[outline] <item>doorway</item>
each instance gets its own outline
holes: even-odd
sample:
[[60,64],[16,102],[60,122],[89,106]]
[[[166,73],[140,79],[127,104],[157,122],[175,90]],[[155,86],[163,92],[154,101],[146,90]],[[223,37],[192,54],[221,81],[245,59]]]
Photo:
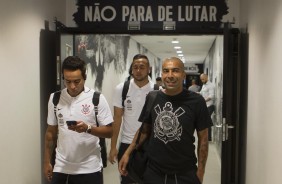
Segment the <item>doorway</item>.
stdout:
[[[125,80],[129,76],[128,72],[133,55],[137,53],[146,54],[149,58],[152,68],[152,81],[161,74],[161,63],[163,58],[157,57],[155,53],[151,50],[145,40],[158,40],[163,44],[173,46],[171,43],[164,43],[164,39],[171,41],[176,38],[184,45],[186,44],[178,37],[191,37],[191,40],[201,42],[202,37],[210,37],[211,41],[209,43],[208,48],[204,54],[204,59],[197,63],[189,61],[189,58],[185,63],[185,68],[187,76],[185,88],[189,87],[192,79],[197,79],[200,85],[199,75],[208,71],[210,81],[215,84],[216,88],[216,110],[212,117],[214,125],[212,132],[212,140],[210,143],[210,154],[209,158],[214,160],[208,160],[207,167],[206,176],[205,181],[210,183],[213,179],[215,184],[221,183],[221,169],[222,161],[221,157],[222,147],[222,119],[223,81],[223,35],[164,35],[160,36],[152,35],[131,35],[109,34],[91,34],[93,33],[69,34],[61,34],[60,41],[60,53],[61,61],[70,54],[78,55],[86,61],[88,66],[86,85],[102,92],[106,97],[109,102],[112,102],[111,93],[117,84]],[[110,174],[110,178],[117,177],[116,180],[119,181],[118,174],[108,173],[107,171],[116,166],[112,166],[108,163],[108,168],[105,169],[105,175]],[[165,49],[170,57],[176,55],[176,49],[173,54]],[[192,46],[193,48],[196,44],[195,42]],[[117,168],[113,168],[117,172]],[[107,145],[110,145],[109,140]]]
[[[225,24],[225,28],[216,30],[201,30],[189,34],[189,30],[185,35],[179,35],[184,37],[192,36],[198,39],[198,36],[212,36],[217,37],[223,40],[222,42],[217,42],[222,44],[222,54],[206,54],[206,59],[207,63],[202,64],[202,69],[197,72],[203,71],[211,76],[213,82],[218,83],[218,86],[222,87],[222,91],[218,88],[216,92],[219,96],[217,102],[219,106],[213,116],[215,119],[214,134],[215,150],[217,150],[221,164],[221,184],[242,184],[240,177],[244,177],[244,151],[240,150],[239,142],[245,142],[244,137],[240,137],[240,132],[245,132],[244,126],[238,126],[246,122],[246,102],[238,103],[247,98],[246,87],[246,80],[242,85],[239,80],[247,76],[247,63],[246,58],[247,54],[247,50],[243,50],[245,54],[240,54],[241,47],[247,49],[247,37],[240,35],[237,29],[228,28],[229,24]],[[101,34],[94,31],[77,29],[62,27],[57,25],[56,51],[57,73],[57,89],[63,87],[58,79],[60,79],[60,62],[67,56],[71,54],[76,55],[81,51],[89,61],[88,66],[88,78],[85,84],[96,89],[102,91],[107,98],[108,101],[112,101],[111,94],[116,84],[128,78],[128,69],[130,65],[126,58],[132,58],[132,53],[147,53],[148,49],[144,48],[142,44],[134,42],[136,46],[132,52],[128,52],[128,49],[132,43],[131,36],[136,36],[136,34]],[[161,66],[161,59],[153,55],[150,60],[152,66],[152,79],[159,75]],[[88,36],[92,37],[95,42],[91,42],[93,49],[85,49],[79,45],[81,39],[87,42]],[[216,55],[217,58],[224,57],[221,65],[216,66],[211,62]],[[145,35],[157,36],[162,36],[162,39],[172,36],[180,36],[176,34],[156,35],[152,34],[147,34]],[[218,66],[222,68],[223,74],[219,72]],[[186,81],[187,87],[189,82],[189,77]],[[192,74],[186,71],[188,77]],[[95,62],[90,63],[92,57]],[[216,45],[215,38],[212,43]],[[118,43],[118,47],[114,46]],[[213,53],[210,49],[209,53]],[[119,57],[118,61],[115,57]],[[104,81],[111,81],[110,83]],[[199,75],[194,73],[193,75]]]

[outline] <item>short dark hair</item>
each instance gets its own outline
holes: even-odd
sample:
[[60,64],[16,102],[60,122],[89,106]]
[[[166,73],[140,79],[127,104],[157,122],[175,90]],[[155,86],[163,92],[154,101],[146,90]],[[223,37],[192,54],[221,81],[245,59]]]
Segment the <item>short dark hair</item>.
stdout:
[[79,69],[80,70],[81,70],[82,75],[85,81],[86,79],[86,63],[82,59],[77,56],[68,56],[68,57],[64,59],[62,66],[62,75],[64,80],[64,78],[63,73],[65,69],[68,70],[74,71]]
[[143,58],[149,61],[148,57],[146,55],[142,54],[137,54],[133,57],[133,61],[137,59]]
[[[144,58],[142,59],[146,59],[148,62],[148,66],[150,66],[149,60],[147,56],[143,54],[136,54],[133,58],[132,64],[134,61],[134,60]],[[132,65],[131,64],[131,66],[132,66]]]

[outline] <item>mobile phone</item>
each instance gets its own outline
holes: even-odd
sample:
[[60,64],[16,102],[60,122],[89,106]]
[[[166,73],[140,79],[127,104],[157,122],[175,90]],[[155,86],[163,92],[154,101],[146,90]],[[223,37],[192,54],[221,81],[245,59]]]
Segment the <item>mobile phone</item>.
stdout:
[[71,120],[73,121],[66,121],[67,125],[70,126],[78,124],[76,123],[78,122]]

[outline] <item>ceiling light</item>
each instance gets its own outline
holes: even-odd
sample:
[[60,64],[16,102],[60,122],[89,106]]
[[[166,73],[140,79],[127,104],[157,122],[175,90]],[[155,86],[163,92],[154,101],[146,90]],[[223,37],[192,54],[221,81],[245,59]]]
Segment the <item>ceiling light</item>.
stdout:
[[185,55],[181,54],[178,54],[179,57],[183,57]]
[[179,46],[175,46],[174,49],[181,49],[181,47]]
[[176,44],[180,42],[175,38],[170,42],[174,44]]
[[181,50],[177,50],[177,51],[175,52],[179,54],[183,52]]

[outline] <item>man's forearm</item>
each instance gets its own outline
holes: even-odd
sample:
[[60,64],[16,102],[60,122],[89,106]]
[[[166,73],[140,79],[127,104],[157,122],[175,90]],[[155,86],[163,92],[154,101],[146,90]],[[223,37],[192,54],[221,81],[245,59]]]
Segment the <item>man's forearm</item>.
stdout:
[[206,163],[208,155],[208,141],[203,141],[205,142],[201,142],[198,146],[198,170],[202,170],[204,173],[205,169]]
[[45,141],[45,146],[44,157],[44,161],[45,163],[49,163],[50,162],[52,153],[55,148],[55,138],[51,137],[53,136],[47,135],[46,134]]
[[137,146],[136,142],[137,138],[140,131],[141,126],[135,134],[134,138],[133,138],[132,142],[126,151],[126,154],[130,155],[133,150],[136,146],[138,147],[139,145],[143,145],[142,144],[145,140],[150,134],[150,126],[147,126],[145,123],[145,126],[143,126],[140,137],[140,138]]
[[48,125],[45,135],[45,143],[44,158],[44,162],[45,162],[49,163],[51,158],[51,156],[55,148],[57,140],[58,126],[52,126]]
[[111,149],[116,149],[117,143],[118,138],[121,126],[123,114],[124,112],[123,108],[115,107],[114,108],[114,118],[113,116],[114,121],[112,126],[113,130],[113,132],[111,140]]
[[117,120],[116,122],[114,119],[113,126],[113,134],[111,140],[111,148],[116,148],[118,136],[120,131],[121,123],[121,122]]
[[203,182],[203,178],[204,176],[206,163],[208,155],[208,149],[209,145],[208,140],[208,128],[207,128],[199,132],[198,133],[198,147],[197,151],[198,155],[198,168],[197,175],[199,178],[201,182]]

